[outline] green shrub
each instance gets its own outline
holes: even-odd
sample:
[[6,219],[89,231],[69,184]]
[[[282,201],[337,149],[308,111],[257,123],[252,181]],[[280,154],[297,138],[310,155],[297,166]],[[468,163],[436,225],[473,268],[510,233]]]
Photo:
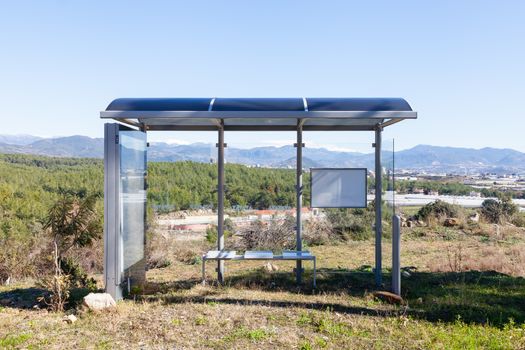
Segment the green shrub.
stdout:
[[68,257],[60,260],[60,266],[63,274],[68,275],[70,280],[71,287],[84,288],[88,290],[93,292],[97,290],[97,285],[96,280],[88,275],[79,264],[75,262],[72,258]]
[[365,240],[373,237],[373,233],[372,226],[374,222],[375,215],[372,205],[368,209],[329,209],[325,210],[326,216],[332,227],[333,232],[336,238],[343,241],[354,240]]
[[446,217],[458,217],[462,209],[458,206],[440,200],[436,200],[436,201],[425,205],[416,213],[416,218],[420,220],[426,220],[432,218],[440,219]]
[[525,228],[525,214],[521,213],[517,213],[512,219],[512,224],[516,225],[516,226]]
[[[212,225],[206,229],[206,239],[209,243],[214,244],[218,243],[217,242],[218,236],[217,225]],[[233,231],[234,230],[230,230],[233,228],[233,223],[230,219],[226,219],[224,223],[224,237],[225,239],[231,236]],[[228,224],[227,220],[229,220]]]
[[488,222],[493,223],[500,223],[504,221],[509,220],[518,212],[518,207],[512,201],[509,197],[503,197],[497,200],[493,199],[489,199],[485,200],[482,204],[481,212],[483,216]]
[[190,265],[200,265],[202,262],[202,257],[198,255],[194,255],[187,263]]

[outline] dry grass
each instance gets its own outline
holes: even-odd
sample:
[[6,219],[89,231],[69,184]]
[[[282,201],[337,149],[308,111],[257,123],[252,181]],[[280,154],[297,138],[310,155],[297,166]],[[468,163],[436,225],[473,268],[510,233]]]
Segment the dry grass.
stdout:
[[521,243],[517,243],[510,247],[506,247],[499,245],[476,246],[471,244],[467,245],[454,243],[456,244],[449,244],[445,247],[447,256],[430,262],[428,267],[431,272],[449,272],[478,271],[494,271],[508,275],[525,277],[525,244]]
[[[70,325],[62,321],[63,314],[12,307],[0,307],[0,348],[80,348],[111,349],[115,348],[178,349],[281,349],[403,348],[407,349],[450,348],[525,348],[525,328],[519,324],[525,321],[525,309],[518,307],[525,303],[525,282],[516,276],[524,276],[525,256],[524,232],[508,230],[498,236],[485,225],[476,236],[457,229],[417,228],[404,230],[402,246],[402,265],[417,267],[417,272],[403,279],[403,290],[407,305],[398,307],[376,301],[369,292],[373,289],[373,276],[368,266],[374,265],[373,241],[357,241],[336,245],[310,247],[318,258],[319,288],[315,292],[310,288],[311,268],[306,262],[305,285],[301,288],[293,284],[293,262],[278,262],[279,271],[267,272],[260,269],[264,262],[226,262],[227,281],[225,286],[200,286],[201,265],[190,260],[210,248],[205,241],[169,241],[173,246],[165,253],[172,263],[169,267],[147,271],[149,284],[142,298],[120,302],[116,311],[99,313],[78,312],[79,321]],[[18,288],[25,290],[32,285],[28,284],[0,288],[0,301]],[[384,266],[390,267],[391,243],[386,239],[383,246]],[[209,263],[208,278],[214,280],[213,264]],[[479,274],[463,272],[471,269],[485,271]],[[491,274],[491,269],[508,275]],[[508,317],[513,317],[518,324],[512,324]],[[388,275],[385,270],[385,280],[388,288]]]

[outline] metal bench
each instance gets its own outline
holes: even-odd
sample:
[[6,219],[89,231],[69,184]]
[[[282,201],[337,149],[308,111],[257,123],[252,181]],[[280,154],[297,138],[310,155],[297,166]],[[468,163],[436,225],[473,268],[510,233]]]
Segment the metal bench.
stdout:
[[284,260],[291,260],[295,261],[300,260],[308,260],[313,262],[313,287],[316,288],[316,257],[308,251],[283,251],[282,255],[274,255],[272,251],[247,251],[242,255],[236,254],[236,251],[223,251],[216,250],[212,251],[208,251],[205,255],[202,256],[202,284],[206,285],[206,276],[205,271],[206,265],[206,261],[211,260]]

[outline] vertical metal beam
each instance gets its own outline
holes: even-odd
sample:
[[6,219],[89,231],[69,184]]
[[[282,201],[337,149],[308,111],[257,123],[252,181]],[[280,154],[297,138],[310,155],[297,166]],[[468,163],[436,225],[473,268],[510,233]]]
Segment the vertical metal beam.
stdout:
[[[302,248],[302,222],[301,218],[303,186],[302,179],[302,175],[303,171],[302,166],[302,149],[303,145],[302,136],[302,124],[298,124],[297,133],[297,140],[296,147],[297,151],[296,158],[296,250],[301,252]],[[296,281],[298,284],[302,283],[302,261],[297,259],[296,264]]]
[[382,269],[382,254],[381,250],[382,230],[382,174],[381,153],[382,131],[382,127],[377,124],[375,131],[375,202],[375,274],[375,282],[377,287],[382,286],[382,277],[381,273]]
[[401,220],[399,215],[394,215],[392,219],[392,282],[392,292],[395,294],[400,295],[401,289],[401,283],[400,260],[400,238],[401,224]]
[[[218,233],[217,246],[218,250],[224,250],[224,145],[224,123],[222,120],[220,127],[218,131],[218,145],[217,143],[218,151],[218,201],[217,208],[218,218],[218,222],[217,229]],[[218,282],[223,284],[224,278],[224,260],[218,260],[217,272],[218,274]]]
[[104,274],[105,290],[116,300],[122,299],[122,289],[120,285],[121,280],[120,271],[120,259],[119,246],[120,242],[119,238],[120,232],[120,206],[119,202],[120,194],[120,165],[118,140],[119,130],[119,125],[115,123],[106,123],[104,126]]

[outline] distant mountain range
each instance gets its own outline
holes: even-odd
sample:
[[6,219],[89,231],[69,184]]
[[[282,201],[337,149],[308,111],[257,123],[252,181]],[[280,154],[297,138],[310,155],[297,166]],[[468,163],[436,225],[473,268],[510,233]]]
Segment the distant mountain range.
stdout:
[[35,136],[29,135],[0,135],[0,144],[22,145],[27,145],[42,139],[43,138]]
[[[461,174],[477,172],[504,173],[525,173],[525,153],[510,149],[499,149],[491,148],[475,149],[419,145],[413,148],[397,152],[395,156],[395,164],[397,169],[410,169],[431,172],[441,172]],[[0,153],[13,153],[65,157],[80,157],[103,158],[103,139],[83,136],[75,136],[51,138],[42,138],[29,135],[0,135]],[[295,163],[295,149],[292,145],[280,147],[258,147],[250,149],[227,148],[225,153],[226,161],[230,163],[237,163],[255,166],[282,167],[293,167]],[[361,167],[374,168],[374,153],[341,152],[328,150],[323,148],[311,148],[305,147],[303,154],[303,167]],[[159,143],[151,143],[148,153],[148,160],[153,161],[179,161],[188,160],[200,162],[209,162],[216,157],[216,149],[211,144],[197,143],[186,145]],[[385,166],[390,166],[392,159],[392,153],[383,152],[383,162]]]

